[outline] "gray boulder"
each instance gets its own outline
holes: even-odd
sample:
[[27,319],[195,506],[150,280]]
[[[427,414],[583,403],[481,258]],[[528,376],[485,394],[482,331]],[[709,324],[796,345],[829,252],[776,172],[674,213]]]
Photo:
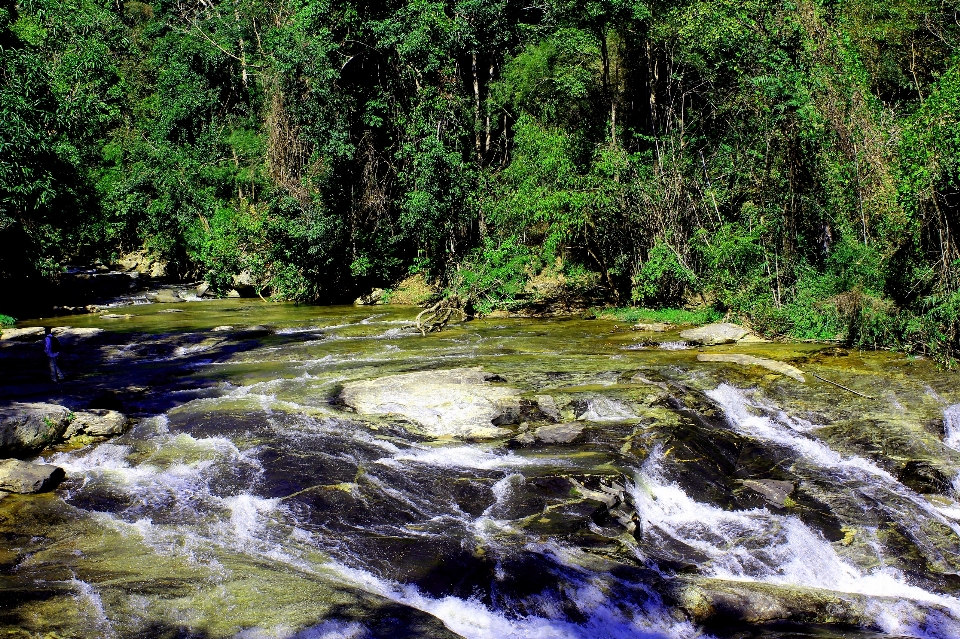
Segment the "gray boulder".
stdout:
[[716,323],[680,332],[680,337],[687,341],[705,345],[716,345],[736,342],[751,334],[749,330],[735,324],[729,323]]
[[14,459],[0,460],[0,490],[23,494],[34,493],[53,489],[64,479],[65,473],[63,469],[53,465],[32,463]]
[[15,403],[0,407],[0,457],[23,457],[38,453],[45,447],[61,440],[71,421],[71,411],[63,406],[44,403]]
[[97,437],[106,437],[122,434],[126,430],[128,421],[125,415],[116,411],[100,409],[92,409],[87,411],[80,411],[76,412],[63,436],[65,440],[78,435],[85,435]]
[[162,289],[158,291],[147,293],[146,298],[150,301],[156,303],[178,303],[184,301],[176,290],[172,289]]
[[534,434],[537,440],[549,444],[567,444],[572,443],[579,439],[585,430],[585,425],[574,423],[564,423],[542,426],[537,428]]
[[491,376],[478,367],[445,370],[414,372],[345,384],[341,397],[343,402],[362,415],[394,415],[402,417],[417,425],[413,430],[438,438],[453,437],[476,439],[499,437],[511,432],[499,426],[516,422],[520,413],[520,397],[517,389],[493,384],[487,381]]

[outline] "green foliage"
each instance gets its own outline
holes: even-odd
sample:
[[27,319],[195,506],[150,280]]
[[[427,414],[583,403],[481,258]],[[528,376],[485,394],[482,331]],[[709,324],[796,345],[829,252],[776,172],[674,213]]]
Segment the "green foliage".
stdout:
[[0,314],[0,327],[11,327],[15,326],[16,322],[15,318],[8,315]]
[[496,309],[515,309],[523,303],[519,298],[524,289],[529,278],[541,265],[529,249],[513,239],[498,244],[488,239],[483,248],[475,250],[464,261],[452,276],[447,295],[457,295],[460,299],[472,301],[473,309],[479,314],[487,314]]
[[958,3],[917,0],[775,3],[686,0],[668,3],[632,0],[428,0],[363,3],[345,0],[213,0],[207,4],[38,0],[23,0],[0,7],[0,282],[25,282],[60,272],[65,264],[145,249],[169,261],[172,275],[205,278],[221,292],[243,271],[261,294],[288,299],[338,302],[419,272],[472,302],[479,312],[543,302],[556,292],[655,307],[708,306],[707,315],[736,318],[763,332],[955,356],[960,346],[960,243],[956,240],[960,182],[960,30],[954,19]]
[[598,316],[624,322],[667,323],[678,325],[697,324],[704,324],[721,321],[724,316],[715,309],[707,308],[691,310],[672,308],[662,308],[654,309],[638,307],[621,307],[606,309],[600,312]]
[[677,252],[664,242],[658,242],[649,250],[647,259],[632,277],[631,300],[639,304],[661,303],[667,305],[674,304],[681,300],[685,292],[696,285],[696,275],[682,263]]

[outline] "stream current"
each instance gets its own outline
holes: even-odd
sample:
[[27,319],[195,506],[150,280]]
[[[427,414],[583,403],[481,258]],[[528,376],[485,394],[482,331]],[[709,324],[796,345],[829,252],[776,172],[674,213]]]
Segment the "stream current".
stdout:
[[[760,368],[703,362],[673,334],[634,333],[607,321],[492,319],[470,322],[424,338],[410,327],[416,308],[297,307],[227,300],[192,304],[136,306],[127,319],[70,318],[73,325],[107,329],[71,363],[78,378],[59,400],[79,406],[106,393],[136,420],[129,433],[105,442],[76,442],[45,454],[45,461],[64,467],[68,479],[52,494],[0,498],[0,632],[13,637],[465,637],[471,639],[766,637],[960,637],[959,377],[922,360],[886,353],[864,353],[813,344],[744,344],[709,348],[713,352],[746,353],[790,362],[807,373],[805,384]],[[557,414],[532,413],[505,427],[518,433],[549,421],[576,422],[586,429],[572,444],[517,443],[513,436],[481,441],[429,438],[400,417],[359,415],[338,400],[344,383],[408,372],[481,366],[496,384],[517,388],[530,406],[548,396]],[[43,387],[11,372],[8,390],[32,398]],[[810,373],[841,382],[870,399],[818,381]]]

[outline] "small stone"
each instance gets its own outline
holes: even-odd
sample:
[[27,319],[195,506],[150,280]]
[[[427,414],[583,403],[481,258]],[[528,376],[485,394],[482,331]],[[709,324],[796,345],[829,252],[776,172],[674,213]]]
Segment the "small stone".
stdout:
[[129,319],[134,316],[131,314],[120,314],[107,313],[99,316],[103,319]]
[[64,469],[53,465],[43,464],[36,464],[15,459],[0,460],[0,490],[22,494],[34,493],[55,488],[65,477]]
[[231,289],[227,291],[226,296],[228,298],[240,298],[241,294],[235,289]]
[[203,282],[197,286],[196,290],[196,294],[198,297],[202,297],[206,295],[210,290],[210,284],[207,282]]

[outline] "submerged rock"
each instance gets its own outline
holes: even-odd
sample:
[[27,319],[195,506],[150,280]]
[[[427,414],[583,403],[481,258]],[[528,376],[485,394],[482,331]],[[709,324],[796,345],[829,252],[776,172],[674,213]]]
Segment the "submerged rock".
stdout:
[[788,376],[801,382],[806,382],[803,372],[795,367],[779,361],[743,354],[724,354],[702,353],[698,355],[697,360],[703,362],[718,362],[757,366]]
[[0,460],[0,490],[23,494],[34,493],[52,489],[64,479],[65,473],[63,469],[53,465],[32,463],[14,459]]
[[688,341],[705,345],[714,345],[731,343],[739,341],[751,333],[750,331],[738,325],[730,323],[716,323],[680,332],[680,337]]
[[492,376],[477,367],[445,370],[414,372],[345,384],[341,397],[343,402],[362,415],[397,415],[416,423],[424,433],[434,437],[456,437],[473,439],[499,437],[511,432],[499,426],[516,422],[521,410],[520,396],[518,390],[505,386],[492,384],[488,381]]
[[71,411],[63,406],[44,403],[27,403],[16,402],[0,408],[0,457],[21,457],[37,453],[45,447],[59,441],[68,427],[71,419]]

